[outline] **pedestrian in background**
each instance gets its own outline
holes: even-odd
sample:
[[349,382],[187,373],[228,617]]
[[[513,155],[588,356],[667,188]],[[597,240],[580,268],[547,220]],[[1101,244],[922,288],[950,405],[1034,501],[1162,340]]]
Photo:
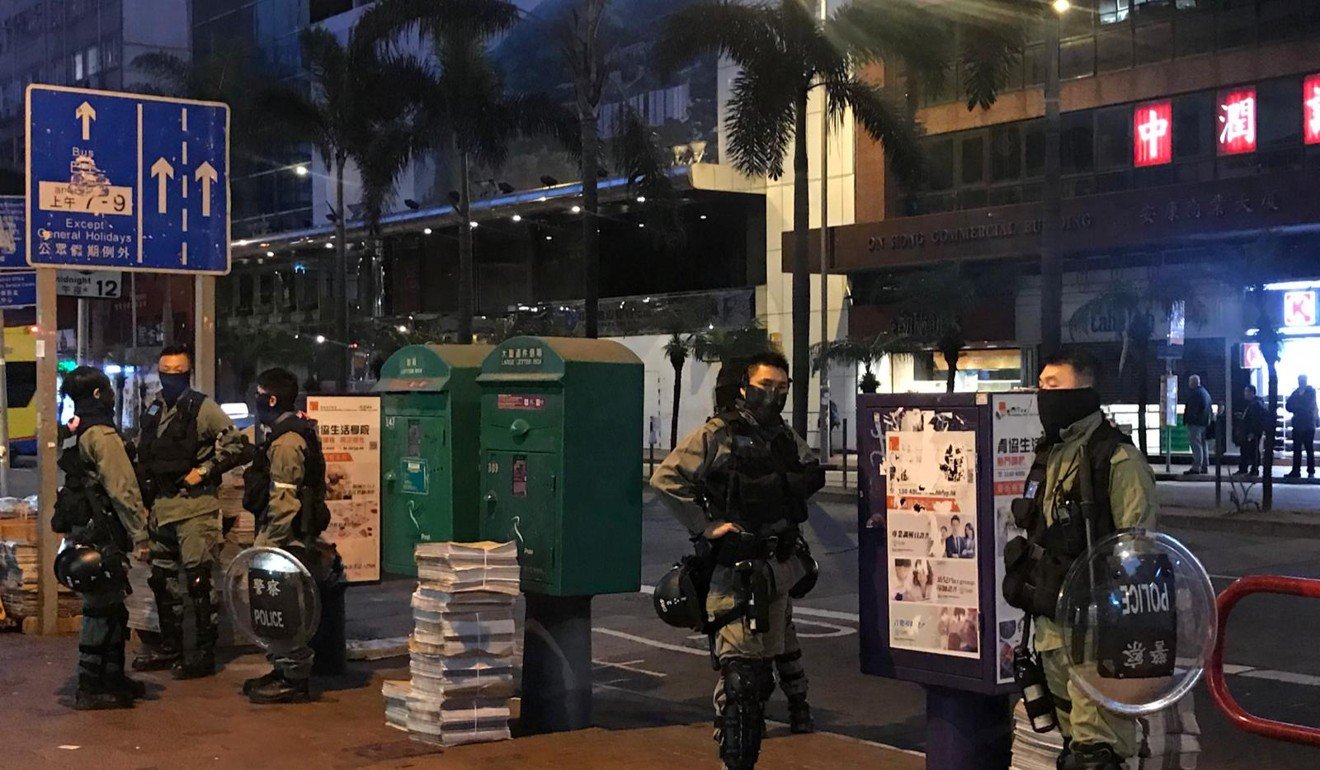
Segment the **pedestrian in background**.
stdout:
[[1200,376],[1193,373],[1188,379],[1188,388],[1184,403],[1184,423],[1187,427],[1193,466],[1183,475],[1196,475],[1208,473],[1209,454],[1207,443],[1207,432],[1212,420],[1212,402],[1210,394],[1202,384]]
[[1239,415],[1234,430],[1236,442],[1240,450],[1240,463],[1236,476],[1249,478],[1257,476],[1260,465],[1261,441],[1269,421],[1269,412],[1264,400],[1259,397],[1255,386],[1247,385],[1244,389],[1245,407]]
[[1314,387],[1309,386],[1306,374],[1298,377],[1298,388],[1287,398],[1286,409],[1292,414],[1293,444],[1293,468],[1284,478],[1300,478],[1302,452],[1306,453],[1308,474],[1311,479],[1315,477],[1314,446],[1317,418],[1317,396]]

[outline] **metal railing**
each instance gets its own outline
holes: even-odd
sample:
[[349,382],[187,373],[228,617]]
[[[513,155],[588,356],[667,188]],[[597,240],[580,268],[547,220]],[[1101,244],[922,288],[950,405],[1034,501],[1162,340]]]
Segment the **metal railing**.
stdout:
[[1312,746],[1320,746],[1320,727],[1310,727],[1269,719],[1252,714],[1241,707],[1228,689],[1225,677],[1223,655],[1226,642],[1226,628],[1231,611],[1240,600],[1252,594],[1278,594],[1320,599],[1320,580],[1275,576],[1248,576],[1236,580],[1217,597],[1218,617],[1215,641],[1207,672],[1207,684],[1216,707],[1234,725],[1244,731],[1278,740]]

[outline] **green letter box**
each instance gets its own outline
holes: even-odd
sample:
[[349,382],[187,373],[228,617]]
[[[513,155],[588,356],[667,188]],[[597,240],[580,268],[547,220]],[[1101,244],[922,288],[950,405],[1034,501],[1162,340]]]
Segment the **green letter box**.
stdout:
[[643,387],[643,365],[626,347],[608,340],[517,337],[500,344],[486,359],[479,380],[482,392],[482,538],[520,542],[523,590],[553,596],[577,596],[638,591],[640,586]]
[[384,571],[396,574],[416,575],[414,548],[417,542],[474,541],[480,538],[479,455],[480,392],[476,381],[482,362],[493,348],[487,345],[411,345],[400,349],[385,362],[375,391],[382,393],[382,560]]

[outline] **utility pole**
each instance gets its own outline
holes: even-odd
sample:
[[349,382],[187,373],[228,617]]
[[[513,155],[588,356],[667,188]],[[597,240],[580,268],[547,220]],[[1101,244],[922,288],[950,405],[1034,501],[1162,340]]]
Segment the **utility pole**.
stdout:
[[1059,64],[1060,14],[1067,7],[1056,2],[1053,7],[1046,10],[1044,22],[1044,53],[1046,61],[1046,76],[1044,88],[1044,102],[1046,126],[1042,197],[1042,223],[1039,239],[1041,280],[1040,345],[1042,357],[1058,350],[1061,344],[1062,310],[1062,268],[1058,245],[1061,226],[1060,113],[1060,68]]
[[[820,385],[819,404],[819,451],[822,464],[828,464],[831,456],[829,363],[824,353],[829,341],[829,277],[828,266],[830,235],[828,215],[829,209],[828,138],[830,126],[827,92],[821,88],[821,136],[820,159],[821,178],[820,197],[820,247],[819,251],[820,291],[820,332],[819,381]],[[826,23],[828,16],[827,0],[820,0],[819,10],[822,27]]]

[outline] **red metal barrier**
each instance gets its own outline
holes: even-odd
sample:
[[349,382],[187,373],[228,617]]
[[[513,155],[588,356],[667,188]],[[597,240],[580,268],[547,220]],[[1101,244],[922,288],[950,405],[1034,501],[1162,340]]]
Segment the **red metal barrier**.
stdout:
[[1284,741],[1320,747],[1320,728],[1297,725],[1258,717],[1244,710],[1233,697],[1227,686],[1223,669],[1223,656],[1228,618],[1233,607],[1243,598],[1251,594],[1264,593],[1290,595],[1311,598],[1320,598],[1320,580],[1273,576],[1247,576],[1236,580],[1217,597],[1218,626],[1207,675],[1207,684],[1216,706],[1234,725],[1245,731]]

